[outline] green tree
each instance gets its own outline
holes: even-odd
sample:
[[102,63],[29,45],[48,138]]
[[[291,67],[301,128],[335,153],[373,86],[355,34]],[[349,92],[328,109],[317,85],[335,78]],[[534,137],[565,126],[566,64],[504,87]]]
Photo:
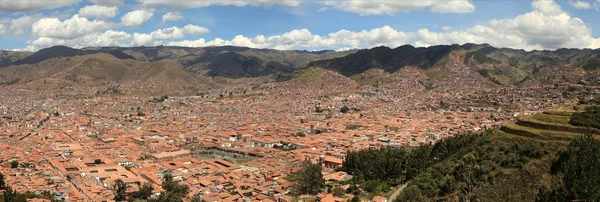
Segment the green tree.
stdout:
[[16,160],[10,162],[11,166],[11,168],[18,168],[19,164],[20,163]]
[[345,194],[345,190],[339,186],[337,186],[333,188],[333,195],[337,197],[343,197]]
[[2,190],[6,189],[5,177],[3,173],[0,173],[0,190]]
[[322,168],[320,164],[313,164],[309,161],[304,161],[304,167],[297,174],[297,183],[295,186],[295,191],[299,194],[306,194],[315,195],[319,193],[325,182],[323,176],[321,172]]
[[574,125],[588,127],[592,127],[598,129],[600,129],[600,106],[592,106],[594,107],[589,107],[585,109],[585,112],[578,113],[574,113],[570,121],[571,124]]
[[538,201],[555,201],[559,200],[564,201],[579,200],[596,201],[600,201],[600,174],[600,151],[600,141],[593,138],[592,134],[587,134],[581,137],[571,140],[566,150],[559,153],[553,163],[551,168],[551,172],[557,174],[562,174],[562,184],[550,190],[542,191],[538,197]]
[[138,191],[133,193],[132,196],[133,199],[139,199],[146,200],[151,197],[152,193],[152,192],[154,189],[151,183],[144,183],[139,189]]
[[350,108],[346,106],[344,106],[340,108],[340,112],[343,113],[348,113],[350,110]]
[[173,178],[172,174],[168,172],[167,171],[164,175],[163,180],[162,187],[165,191],[161,192],[158,198],[153,199],[149,199],[148,202],[182,202],[189,192],[189,187],[186,185],[179,185],[178,182],[174,181]]
[[427,197],[423,195],[420,189],[416,186],[410,186],[405,188],[399,198],[396,199],[396,201],[405,201],[416,202],[429,201]]
[[2,198],[4,199],[4,202],[24,202],[26,201],[25,197],[20,197],[18,193],[13,190],[12,191],[12,187],[8,186],[5,191]]
[[201,195],[197,193],[196,195],[195,193],[191,199],[191,202],[205,202],[207,201],[203,199]]
[[126,192],[127,186],[121,179],[117,179],[114,184],[113,187],[113,189],[115,193],[114,200],[117,201],[125,201],[126,199]]

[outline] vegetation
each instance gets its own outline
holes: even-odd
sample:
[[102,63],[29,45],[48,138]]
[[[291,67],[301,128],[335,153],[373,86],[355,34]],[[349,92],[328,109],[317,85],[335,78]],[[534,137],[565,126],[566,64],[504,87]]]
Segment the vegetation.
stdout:
[[4,174],[0,173],[0,190],[2,190],[6,189],[5,177]]
[[304,167],[297,174],[297,183],[294,188],[294,191],[298,194],[307,194],[314,195],[318,194],[323,187],[325,183],[322,173],[321,174],[322,166],[319,164],[313,164],[308,161],[304,161]]
[[600,152],[600,141],[593,138],[591,134],[586,135],[572,140],[565,151],[560,152],[552,163],[551,172],[554,174],[562,174],[562,182],[554,187],[541,191],[537,201],[571,201],[575,200],[596,201],[600,201],[600,174]]
[[115,193],[114,200],[117,201],[124,201],[126,198],[126,192],[127,186],[121,179],[117,179],[115,182],[114,186],[113,184],[113,189]]
[[285,178],[287,181],[292,182],[296,181],[298,177],[297,175],[292,173],[292,174],[287,175]]
[[152,192],[154,189],[151,183],[144,183],[139,189],[137,192],[132,193],[130,198],[127,200],[132,201],[141,200],[145,200],[149,199],[152,195]]
[[333,195],[337,197],[342,197],[346,194],[344,189],[338,186],[337,186],[333,188]]
[[573,115],[570,122],[573,125],[588,127],[592,127],[598,129],[600,129],[600,106],[592,106],[585,109],[585,112],[575,113]]
[[348,113],[350,110],[350,108],[346,106],[344,106],[340,108],[340,112],[343,113]]
[[19,193],[13,190],[11,186],[6,186],[5,180],[4,178],[4,174],[0,173],[0,190],[3,190],[0,194],[0,202],[27,202],[29,198],[30,199],[37,198],[48,199],[52,201],[55,201],[54,196],[53,194],[47,191],[42,192],[39,194],[37,194],[29,192],[23,193]]
[[[435,164],[444,160],[461,149],[470,145],[481,136],[488,134],[486,133],[478,135],[461,135],[453,137],[440,141],[434,145],[425,145],[409,150],[402,148],[391,147],[373,148],[357,151],[351,151],[347,153],[345,160],[341,169],[354,175],[349,183],[356,184],[360,184],[361,188],[370,193],[379,195],[386,191],[392,186],[412,180],[419,175]],[[356,192],[350,187],[347,192]],[[463,169],[473,169],[470,167]]]
[[161,192],[158,198],[153,198],[148,200],[148,202],[182,202],[189,192],[189,187],[186,185],[179,185],[175,180],[174,182],[172,174],[168,173],[168,172],[164,174],[163,180],[162,187],[165,191]]
[[[407,177],[406,173],[411,173],[404,169],[403,176],[407,186],[395,201],[476,201],[480,200],[491,201],[566,201],[578,200],[600,201],[600,185],[596,182],[600,181],[600,152],[600,140],[590,134],[584,136],[570,132],[561,131],[559,127],[549,130],[542,130],[509,123],[524,131],[529,131],[536,135],[532,136],[505,133],[504,130],[494,130],[478,135],[464,137],[452,138],[439,142],[432,147],[429,156],[430,165],[421,171],[412,171],[419,174],[413,177]],[[577,120],[574,116],[579,116],[581,123],[594,124],[596,108],[589,108],[582,112],[565,107],[566,111],[572,110],[573,116],[548,114],[536,115],[529,118],[550,124],[573,126],[565,123],[566,119]],[[562,139],[547,139],[551,136]],[[564,112],[559,109],[554,112]],[[410,166],[414,168],[420,166]]]
[[12,168],[18,168],[19,164],[20,163],[16,160],[14,160],[10,162],[11,169]]
[[542,113],[538,113],[531,116],[532,119],[537,120],[548,123],[563,124],[569,124],[570,120],[570,117],[568,116],[562,116],[546,114]]

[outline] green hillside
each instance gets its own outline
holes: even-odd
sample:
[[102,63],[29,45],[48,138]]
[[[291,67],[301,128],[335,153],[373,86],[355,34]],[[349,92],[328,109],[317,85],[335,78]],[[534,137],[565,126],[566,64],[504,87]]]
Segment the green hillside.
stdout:
[[[346,192],[370,199],[376,195],[389,195],[397,190],[401,191],[399,195],[392,194],[390,199],[396,201],[563,201],[581,199],[592,201],[600,200],[591,190],[600,190],[600,184],[590,182],[598,173],[591,174],[586,170],[600,170],[600,154],[593,148],[600,148],[599,131],[593,128],[598,121],[600,106],[592,105],[580,105],[558,108],[530,116],[521,117],[513,122],[505,123],[501,128],[493,129],[477,134],[457,136],[442,140],[433,145],[426,145],[416,148],[393,148],[367,149],[348,153],[341,169],[356,176],[347,184],[355,184]],[[591,155],[576,153],[593,151]],[[576,177],[588,175],[585,179]]]
[[[584,150],[591,151],[590,147],[599,148],[598,130],[590,128],[595,121],[592,117],[596,117],[598,106],[586,106],[565,107],[530,116],[520,117],[518,121],[504,124],[501,128],[486,132],[473,142],[445,160],[432,166],[407,183],[406,187],[396,201],[512,201],[560,201],[582,199],[593,201],[600,199],[598,195],[588,190],[600,190],[600,184],[590,184],[588,178],[576,177],[584,175],[588,172],[579,168],[582,166],[593,168],[600,165],[598,155],[593,155],[584,161],[575,163],[573,159],[574,155],[567,153],[578,152]],[[578,126],[572,125],[574,119],[580,119]],[[560,163],[567,160],[570,164]]]

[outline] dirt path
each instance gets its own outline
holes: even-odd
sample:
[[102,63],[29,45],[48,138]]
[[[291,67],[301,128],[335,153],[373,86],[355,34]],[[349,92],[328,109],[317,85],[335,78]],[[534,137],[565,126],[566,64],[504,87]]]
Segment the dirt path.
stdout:
[[405,187],[406,189],[406,184],[402,184],[402,186],[401,184],[388,200],[388,202],[393,202],[402,191]]

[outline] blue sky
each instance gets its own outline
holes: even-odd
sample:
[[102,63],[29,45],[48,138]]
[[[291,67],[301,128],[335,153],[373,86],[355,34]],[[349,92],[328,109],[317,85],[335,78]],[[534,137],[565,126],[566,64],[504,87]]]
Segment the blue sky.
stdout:
[[[111,0],[58,0],[51,2],[35,0],[0,0],[0,49],[36,50],[55,45],[65,45],[79,48],[90,46],[145,46],[166,45],[189,46],[231,45],[261,48],[321,50],[328,49],[368,48],[383,45],[393,47],[406,44],[418,46],[458,43],[488,43],[495,46],[527,49],[586,48],[600,48],[600,24],[594,19],[600,19],[599,0],[539,0],[535,1],[519,0],[432,0],[428,1],[410,0],[337,0],[323,1],[301,0],[272,1],[244,0],[223,1],[213,0],[186,1],[146,0],[127,1]],[[183,17],[163,22],[163,15],[169,13]]]

